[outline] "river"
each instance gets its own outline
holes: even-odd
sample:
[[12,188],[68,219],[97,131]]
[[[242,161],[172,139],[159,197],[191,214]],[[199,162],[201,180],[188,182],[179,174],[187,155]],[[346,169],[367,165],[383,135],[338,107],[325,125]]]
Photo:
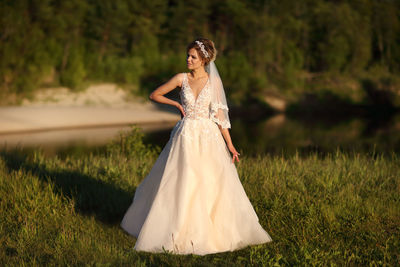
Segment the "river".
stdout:
[[[396,153],[400,152],[400,115],[396,115],[390,118],[380,119],[350,118],[346,120],[337,121],[330,119],[291,118],[283,114],[276,115],[250,121],[245,118],[232,118],[232,125],[231,134],[234,145],[242,155],[254,156],[258,154],[268,154],[293,153],[298,152],[302,153],[315,152],[323,153],[328,152],[333,152],[338,149],[345,151],[353,151],[361,153],[372,152]],[[117,137],[119,132],[130,130],[129,126],[120,126],[118,127],[106,127],[50,131],[5,135],[0,135],[0,143],[4,148],[11,149],[18,147],[26,149],[41,148],[46,155],[67,155],[73,153],[83,153],[102,148],[113,139]],[[144,127],[145,137],[145,142],[162,147],[167,143],[173,123],[161,125],[149,125]]]

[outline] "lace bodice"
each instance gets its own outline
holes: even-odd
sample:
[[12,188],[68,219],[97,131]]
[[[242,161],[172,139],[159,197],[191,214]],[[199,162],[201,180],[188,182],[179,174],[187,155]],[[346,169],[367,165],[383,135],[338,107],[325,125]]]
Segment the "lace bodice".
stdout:
[[194,94],[188,82],[187,72],[186,74],[185,72],[184,77],[182,84],[182,88],[180,92],[181,101],[186,115],[185,117],[188,119],[210,119],[210,107],[211,99],[210,84],[209,80],[208,80],[196,99]]

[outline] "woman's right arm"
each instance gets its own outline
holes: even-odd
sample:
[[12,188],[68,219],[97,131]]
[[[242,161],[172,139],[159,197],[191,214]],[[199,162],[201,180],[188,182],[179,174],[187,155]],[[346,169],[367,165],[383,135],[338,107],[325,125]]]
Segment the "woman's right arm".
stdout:
[[171,105],[176,107],[179,109],[183,116],[185,116],[184,110],[180,103],[176,101],[170,99],[164,96],[166,94],[171,91],[177,87],[181,87],[183,79],[183,75],[184,74],[180,73],[174,76],[167,82],[163,84],[154,90],[149,96],[150,99],[156,102]]

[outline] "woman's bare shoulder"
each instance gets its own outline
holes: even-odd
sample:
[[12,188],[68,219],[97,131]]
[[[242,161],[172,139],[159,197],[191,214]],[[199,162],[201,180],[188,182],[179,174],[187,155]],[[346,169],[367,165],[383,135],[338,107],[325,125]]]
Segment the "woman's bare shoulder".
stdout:
[[182,87],[182,83],[186,74],[187,73],[178,73],[172,77],[171,80],[174,80],[179,87]]

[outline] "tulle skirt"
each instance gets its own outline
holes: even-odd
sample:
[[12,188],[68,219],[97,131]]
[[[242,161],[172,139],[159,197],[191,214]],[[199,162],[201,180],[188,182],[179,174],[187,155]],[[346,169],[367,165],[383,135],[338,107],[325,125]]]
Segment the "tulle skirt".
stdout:
[[134,198],[121,223],[122,228],[137,239],[134,249],[139,251],[158,252],[168,251],[179,254],[196,254],[200,255],[235,250],[249,245],[265,243],[271,241],[270,237],[258,222],[258,218],[247,196],[239,179],[236,168],[217,125],[209,119],[196,119],[184,118],[175,125],[169,140],[156,161],[150,172],[137,188]]

